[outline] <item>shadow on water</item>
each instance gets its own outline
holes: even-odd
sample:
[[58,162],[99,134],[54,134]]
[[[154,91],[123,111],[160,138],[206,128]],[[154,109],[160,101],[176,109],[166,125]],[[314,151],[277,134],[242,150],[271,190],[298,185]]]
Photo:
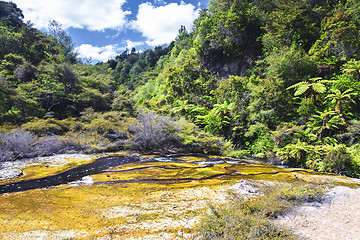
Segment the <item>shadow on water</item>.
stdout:
[[86,164],[80,166],[58,174],[46,177],[36,179],[20,181],[18,182],[0,185],[0,194],[5,193],[19,192],[27,190],[49,187],[76,181],[86,176],[101,173],[103,170],[123,164],[139,161],[139,157],[135,156],[119,156],[117,157],[106,157],[100,158],[90,163]]

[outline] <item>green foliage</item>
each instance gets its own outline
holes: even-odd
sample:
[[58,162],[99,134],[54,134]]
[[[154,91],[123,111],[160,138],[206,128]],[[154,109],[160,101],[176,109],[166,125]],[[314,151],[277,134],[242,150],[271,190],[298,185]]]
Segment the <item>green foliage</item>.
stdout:
[[296,88],[296,90],[294,94],[294,96],[297,96],[305,94],[307,92],[309,92],[305,95],[313,99],[314,98],[314,94],[320,94],[325,92],[326,90],[326,86],[323,84],[327,81],[322,80],[322,78],[321,77],[317,77],[315,78],[311,78],[307,81],[301,82],[293,85],[287,88],[287,90],[288,90],[292,88]]
[[313,113],[315,113],[316,107],[313,100],[310,98],[302,98],[298,108],[296,111],[299,115],[300,116],[306,119],[310,119],[309,118]]
[[303,165],[301,166],[305,166],[306,158],[311,151],[315,150],[313,146],[301,141],[299,138],[296,143],[286,144],[283,148],[277,149],[276,155],[281,159],[287,160],[286,161],[290,164],[294,164],[298,163]]
[[359,177],[360,175],[360,146],[359,144],[355,144],[350,148],[347,149],[350,154],[351,154],[352,158],[352,163],[350,163],[354,166],[351,168],[355,170],[350,174],[357,177]]
[[176,100],[175,105],[176,103],[176,107],[172,108],[171,111],[173,113],[178,113],[188,118],[191,116],[192,109],[195,107],[193,104],[188,104],[188,100],[180,101],[182,100]]
[[264,64],[269,65],[264,69],[267,76],[275,76],[280,78],[284,80],[285,87],[288,87],[299,82],[303,80],[309,76],[313,76],[316,72],[317,67],[315,62],[298,46],[294,44],[289,47],[285,46],[278,49],[275,49],[268,54],[264,60]]
[[202,68],[199,61],[196,57],[192,51],[189,51],[186,56],[184,56],[183,62],[180,67],[172,67],[168,69],[169,73],[167,77],[166,85],[168,86],[167,93],[167,102],[172,103],[177,99],[184,98],[192,102],[197,102],[201,101],[201,96],[210,94],[210,91],[214,89],[214,81],[213,77],[209,74],[207,70]]
[[0,18],[4,20],[10,25],[16,27],[21,26],[22,22],[21,20],[25,17],[24,16],[21,9],[17,7],[17,6],[15,3],[11,2],[2,2],[4,1],[0,2]]
[[212,109],[205,115],[198,115],[197,118],[199,124],[205,126],[204,129],[209,132],[217,136],[222,136],[229,137],[231,133],[233,114],[234,104],[232,103],[225,102],[222,104],[214,104],[213,109]]
[[120,112],[111,112],[111,111],[103,113],[99,112],[94,112],[93,108],[86,108],[81,114],[81,118],[80,118],[82,122],[81,126],[77,126],[78,130],[92,132],[96,132],[102,135],[113,131],[120,130],[125,130],[129,123],[125,123],[126,116]]
[[[301,183],[286,184],[282,186],[273,186],[269,189],[265,189],[265,194],[270,193],[268,194],[275,195],[276,198],[281,199],[299,204],[306,202],[317,202],[321,201],[324,195],[324,189],[320,186],[310,184],[306,184],[299,182]],[[276,188],[275,189],[271,189],[272,188]]]
[[360,171],[359,165],[354,162],[353,158],[348,150],[345,145],[340,145],[335,146],[328,151],[320,163],[318,163],[318,169],[321,171],[339,173],[337,174],[342,174],[354,177],[359,175]]
[[46,34],[33,27],[32,23],[24,23],[22,12],[14,3],[0,2],[0,124],[18,124],[39,135],[60,134],[75,139],[77,143],[87,145],[98,150],[120,149],[131,146],[130,137],[133,143],[137,141],[134,132],[129,131],[129,125],[136,123],[134,116],[137,109],[147,109],[161,114],[162,118],[175,117],[170,122],[175,123],[184,116],[183,128],[170,134],[176,146],[191,151],[222,153],[272,158],[315,169],[357,172],[349,165],[332,166],[326,155],[341,143],[348,152],[359,139],[358,133],[360,114],[360,73],[359,54],[360,4],[356,0],[330,1],[290,0],[243,1],[211,0],[208,8],[202,10],[191,32],[182,26],[174,42],[139,52],[135,49],[127,50],[108,62],[89,65],[78,61],[71,39],[58,22],[52,21]]
[[317,39],[319,37],[320,25],[322,19],[325,15],[321,5],[323,4],[312,1],[300,1],[296,0],[288,1],[280,0],[282,1],[272,1],[273,5],[272,11],[269,15],[265,26],[266,32],[263,36],[263,42],[265,49],[272,51],[273,50],[281,48],[283,46],[289,46],[294,43],[303,47],[307,51]]
[[359,82],[360,78],[360,61],[356,61],[353,59],[351,59],[345,66],[343,70],[343,72],[348,73],[354,73],[356,74],[356,78]]
[[254,157],[263,158],[271,158],[271,154],[272,150],[274,147],[274,143],[271,139],[269,134],[263,135],[259,136],[249,148],[250,152],[256,156]]
[[338,8],[334,9],[334,12],[329,16],[324,18],[322,22],[322,34],[320,37],[311,48],[309,52],[315,59],[322,60],[327,56],[334,56],[339,59],[345,59],[349,60],[352,58],[357,56],[357,49],[360,47],[358,27],[356,25],[351,19],[351,17],[345,7],[340,5]]
[[263,214],[252,214],[237,209],[244,207],[235,203],[232,203],[230,206],[217,209],[213,207],[212,209],[212,213],[203,220],[201,228],[202,239],[296,239],[296,237],[292,237],[289,232],[276,229],[275,227],[271,225],[268,219],[264,218]]
[[351,120],[347,126],[345,131],[337,135],[335,137],[343,142],[347,142],[349,145],[353,145],[357,143],[359,139],[360,135],[360,124],[359,120]]
[[[195,29],[194,44],[196,52],[205,63],[206,66],[219,72],[221,71],[216,65],[224,66],[227,63],[232,62],[244,64],[248,64],[245,59],[254,57],[261,54],[261,44],[258,38],[262,32],[262,23],[257,15],[256,7],[249,1],[241,1],[223,2],[213,1],[208,11],[204,10],[200,15],[199,19],[195,21]],[[239,70],[230,73],[235,74],[240,72]],[[252,46],[250,49],[246,46]]]
[[338,114],[337,116],[335,111],[328,111],[326,110],[322,112],[318,112],[318,114],[314,114],[310,120],[309,118],[308,126],[312,131],[316,132],[317,135],[320,141],[324,137],[333,135],[332,134],[332,130],[339,128],[340,125],[344,125],[339,115]]
[[56,20],[52,20],[49,24],[49,28],[48,30],[50,38],[51,36],[51,41],[55,43],[54,45],[56,57],[58,61],[63,62],[71,63],[75,63],[77,54],[74,49],[74,45],[71,38],[67,33],[67,32],[63,30],[61,25],[60,23],[55,21]]
[[343,118],[343,114],[344,110],[343,109],[345,104],[351,101],[351,102],[355,103],[353,99],[352,101],[352,96],[356,95],[353,91],[352,89],[348,89],[343,92],[337,89],[331,89],[332,94],[327,95],[325,98],[325,100],[330,100],[331,102],[331,103],[335,104],[335,110],[339,115],[339,116]]
[[107,65],[113,70],[112,74],[115,79],[117,85],[124,85],[127,89],[133,90],[138,87],[145,84],[152,78],[153,78],[158,74],[155,69],[158,61],[168,53],[174,46],[173,42],[167,46],[157,46],[154,50],[148,49],[141,53],[136,53],[135,49],[132,51],[125,50],[122,54],[117,56],[114,60],[108,60]]
[[68,131],[77,124],[77,123],[73,121],[70,119],[66,120],[46,119],[34,119],[33,121],[23,124],[21,127],[27,131],[37,134],[38,136],[55,134],[57,135],[61,135]]
[[179,137],[182,142],[184,149],[190,152],[196,152],[210,154],[222,154],[230,150],[230,143],[219,137],[216,137],[208,133],[201,130],[194,124],[189,122],[183,121],[182,124],[182,130],[179,134]]

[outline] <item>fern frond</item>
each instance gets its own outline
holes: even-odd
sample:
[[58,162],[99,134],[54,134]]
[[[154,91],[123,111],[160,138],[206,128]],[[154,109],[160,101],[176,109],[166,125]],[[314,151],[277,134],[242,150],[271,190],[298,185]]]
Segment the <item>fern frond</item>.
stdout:
[[294,94],[294,96],[298,96],[303,94],[304,93],[309,89],[310,85],[308,84],[304,85],[303,85],[298,88]]

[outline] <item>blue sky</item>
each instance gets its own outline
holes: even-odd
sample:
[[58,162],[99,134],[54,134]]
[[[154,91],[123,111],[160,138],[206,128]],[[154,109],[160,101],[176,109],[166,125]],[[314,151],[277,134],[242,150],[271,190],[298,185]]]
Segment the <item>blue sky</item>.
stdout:
[[186,0],[182,1],[174,0],[151,0],[147,1],[139,0],[12,0],[18,7],[22,9],[25,17],[25,21],[29,20],[39,29],[43,31],[47,29],[50,20],[57,20],[72,38],[80,57],[92,58],[93,62],[102,61],[106,61],[121,53],[126,49],[130,49],[134,47],[138,50],[148,49],[160,45],[168,43],[174,40],[181,25],[185,25],[187,29],[191,30],[193,20],[197,17],[201,8],[206,8],[208,4],[208,0]]

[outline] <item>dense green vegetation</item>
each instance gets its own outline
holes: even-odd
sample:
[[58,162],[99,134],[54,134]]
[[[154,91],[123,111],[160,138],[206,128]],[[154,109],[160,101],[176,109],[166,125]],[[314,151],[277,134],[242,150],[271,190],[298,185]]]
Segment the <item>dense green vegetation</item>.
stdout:
[[147,118],[155,129],[166,129],[154,134],[166,142],[164,146],[211,152],[220,152],[233,156],[249,156],[268,159],[275,162],[283,162],[313,169],[359,177],[360,153],[358,141],[360,136],[360,87],[359,83],[360,75],[360,2],[356,0],[323,0],[319,1],[301,0],[284,1],[280,0],[211,0],[208,9],[203,8],[190,33],[182,26],[175,41],[166,46],[161,46],[139,53],[134,49],[124,52],[113,60],[95,65],[88,65],[77,60],[71,40],[58,22],[50,23],[48,32],[43,33],[22,21],[23,15],[14,3],[0,2],[0,118],[4,131],[17,127],[27,130],[41,137],[52,134],[61,135],[64,139],[103,150],[129,147],[150,150],[148,146],[157,147],[141,138],[141,126],[147,126],[144,117],[148,111],[154,111]]

